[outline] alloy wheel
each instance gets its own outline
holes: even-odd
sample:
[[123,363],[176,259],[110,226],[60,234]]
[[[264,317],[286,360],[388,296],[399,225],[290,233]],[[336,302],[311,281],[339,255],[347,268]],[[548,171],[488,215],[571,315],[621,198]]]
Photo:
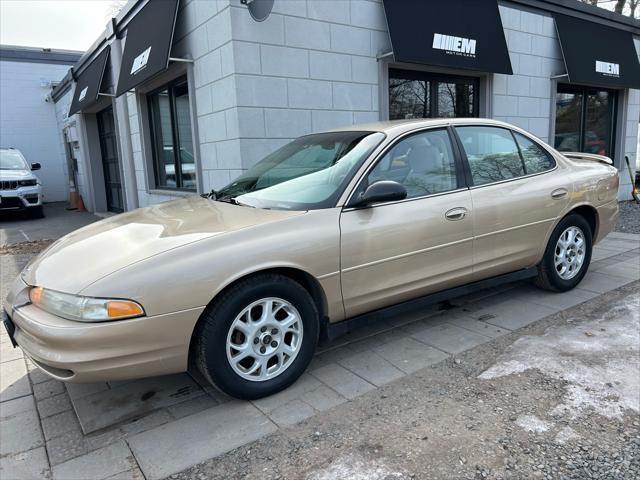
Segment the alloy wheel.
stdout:
[[554,263],[558,276],[564,280],[570,280],[576,276],[580,271],[585,260],[586,244],[584,233],[581,229],[575,226],[571,226],[564,230],[558,239],[555,249]]
[[303,333],[303,325],[301,317],[298,311],[291,303],[279,298],[269,297],[253,302],[242,310],[236,317],[232,323],[227,336],[226,347],[227,358],[234,372],[244,379],[252,381],[265,381],[276,377],[284,372],[293,362],[301,349]]

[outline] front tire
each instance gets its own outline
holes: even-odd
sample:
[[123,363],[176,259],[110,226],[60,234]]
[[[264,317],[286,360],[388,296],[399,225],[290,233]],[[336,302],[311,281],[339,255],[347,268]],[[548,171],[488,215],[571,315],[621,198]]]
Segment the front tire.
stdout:
[[42,205],[35,207],[30,207],[27,209],[28,217],[37,219],[40,218],[44,218],[44,209]]
[[543,259],[538,266],[538,275],[535,281],[536,285],[546,290],[558,292],[568,291],[576,287],[583,279],[590,263],[592,252],[592,232],[588,223],[581,215],[571,214],[561,220],[552,233],[545,251]]
[[317,344],[319,331],[319,314],[313,299],[304,287],[290,278],[275,274],[260,274],[241,281],[227,290],[206,309],[195,333],[194,352],[196,366],[204,376],[226,393],[239,399],[256,399],[273,394],[286,388],[297,380],[311,361]]

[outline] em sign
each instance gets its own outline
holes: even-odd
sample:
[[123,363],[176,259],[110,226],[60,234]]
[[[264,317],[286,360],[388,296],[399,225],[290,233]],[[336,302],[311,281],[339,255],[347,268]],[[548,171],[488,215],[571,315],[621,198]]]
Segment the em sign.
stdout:
[[150,46],[136,57],[133,62],[130,74],[135,75],[144,68],[145,68],[149,59],[150,52],[152,47]]
[[434,33],[432,48],[445,51],[446,53],[471,57],[475,57],[476,51],[476,40],[462,37],[459,37],[436,33]]
[[85,86],[84,89],[82,89],[79,95],[78,101],[81,102],[83,101],[86,96],[88,90],[88,86]]
[[619,64],[615,63],[605,62],[596,60],[595,71],[608,76],[619,77],[620,73],[620,68]]

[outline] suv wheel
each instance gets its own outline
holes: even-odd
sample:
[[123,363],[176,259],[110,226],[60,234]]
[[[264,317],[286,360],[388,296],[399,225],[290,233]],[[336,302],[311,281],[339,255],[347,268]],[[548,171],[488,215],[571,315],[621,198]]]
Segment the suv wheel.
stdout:
[[561,220],[551,235],[542,261],[538,266],[538,275],[536,279],[536,284],[543,289],[559,292],[567,291],[578,285],[586,273],[591,260],[592,248],[592,233],[589,225],[581,215],[571,214]]
[[319,324],[319,315],[313,299],[302,286],[288,277],[272,274],[262,274],[243,280],[222,294],[204,313],[196,334],[194,348],[196,365],[204,376],[226,393],[240,399],[254,399],[270,395],[288,387],[303,373],[311,360],[318,340]]

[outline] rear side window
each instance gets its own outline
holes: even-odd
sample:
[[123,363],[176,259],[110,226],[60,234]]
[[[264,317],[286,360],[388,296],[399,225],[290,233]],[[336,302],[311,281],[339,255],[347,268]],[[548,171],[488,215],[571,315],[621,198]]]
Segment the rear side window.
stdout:
[[514,132],[523,160],[526,174],[530,174],[539,173],[551,169],[555,164],[549,154],[540,146],[521,134],[516,132]]
[[474,185],[481,185],[510,179],[524,175],[525,171],[516,143],[510,131],[504,128],[479,126],[457,127],[456,128],[468,160]]

